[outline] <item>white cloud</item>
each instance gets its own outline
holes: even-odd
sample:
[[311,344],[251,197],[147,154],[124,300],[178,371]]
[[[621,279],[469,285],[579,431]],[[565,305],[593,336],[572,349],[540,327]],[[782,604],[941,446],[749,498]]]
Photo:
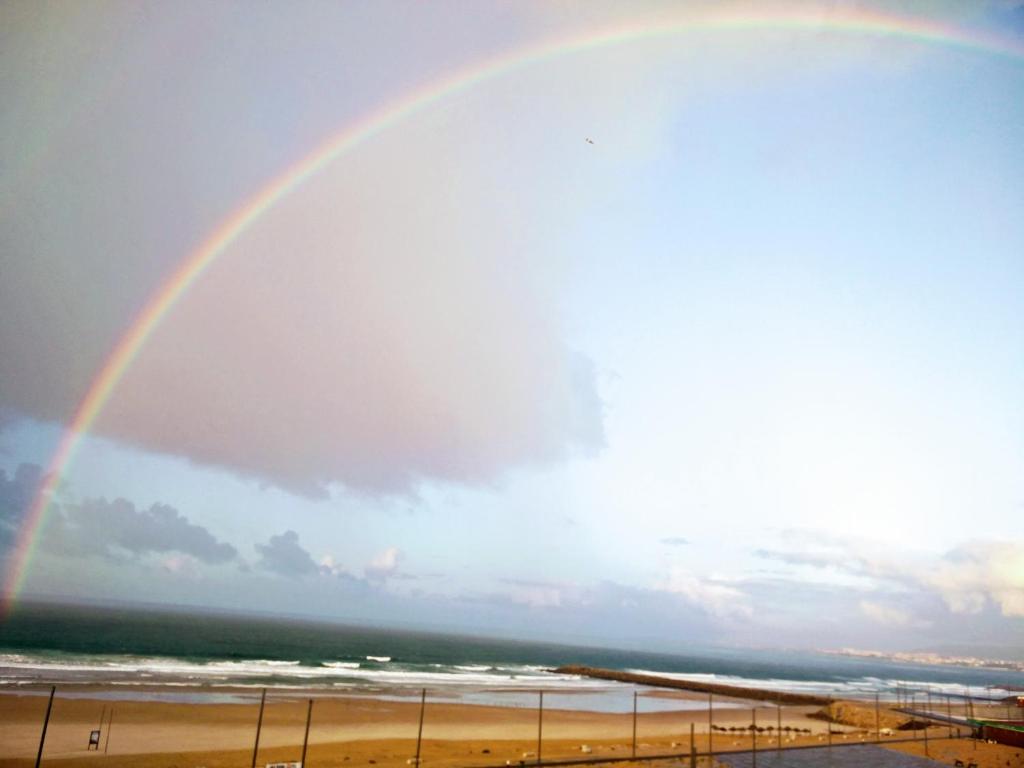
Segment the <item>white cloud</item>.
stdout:
[[693,605],[719,618],[738,617],[750,617],[753,613],[747,595],[736,587],[714,580],[700,577],[677,566],[673,566],[668,577],[658,588],[680,596]]
[[873,600],[864,599],[860,601],[859,608],[862,614],[874,622],[886,626],[904,628],[912,627],[917,628],[924,628],[930,626],[930,622],[918,619],[909,611]]
[[[940,598],[952,613],[978,613],[990,604],[995,606],[1005,618],[1024,617],[1024,541],[1004,541],[976,540],[965,543],[941,555],[899,552],[884,544],[862,540],[847,540],[804,532],[797,537],[802,545],[790,550],[757,550],[760,556],[796,565],[831,570],[871,581],[892,583],[904,590],[928,593]],[[879,617],[881,610],[877,607],[867,609]]]
[[989,600],[998,607],[1004,617],[1024,617],[1024,542],[978,541],[966,543],[948,553],[938,561],[917,572],[915,576],[921,584],[936,591],[954,613],[978,613]]
[[322,574],[333,576],[338,576],[349,575],[347,570],[339,563],[334,560],[334,557],[328,554],[323,556],[317,564]]
[[365,576],[368,581],[378,583],[385,581],[397,574],[401,552],[397,547],[392,546],[384,550],[377,555],[365,566],[364,571]]

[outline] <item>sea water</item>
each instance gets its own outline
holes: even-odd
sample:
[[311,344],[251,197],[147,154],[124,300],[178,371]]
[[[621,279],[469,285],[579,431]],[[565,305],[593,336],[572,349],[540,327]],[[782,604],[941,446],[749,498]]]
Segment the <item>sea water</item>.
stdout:
[[[917,664],[802,651],[690,648],[683,645],[673,654],[350,626],[300,620],[159,610],[40,605],[20,605],[0,627],[0,687],[7,691],[38,691],[40,683],[104,685],[106,698],[215,702],[248,700],[263,686],[284,692],[316,690],[317,695],[359,695],[403,699],[429,688],[431,698],[511,706],[534,706],[542,689],[547,707],[625,712],[632,707],[633,686],[551,672],[557,666],[576,664],[661,675],[706,682],[850,697],[892,694],[897,685],[929,686],[933,693],[999,697],[1024,684],[1024,673],[1001,669]],[[642,712],[703,707],[703,700],[640,688]]]

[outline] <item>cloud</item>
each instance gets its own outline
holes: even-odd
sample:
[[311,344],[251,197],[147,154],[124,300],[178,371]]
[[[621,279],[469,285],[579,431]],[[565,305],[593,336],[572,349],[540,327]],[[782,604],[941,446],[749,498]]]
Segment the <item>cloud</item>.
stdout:
[[160,559],[160,567],[169,573],[180,576],[185,576],[194,578],[199,575],[196,559],[188,555],[176,554],[170,554]]
[[318,563],[318,567],[321,573],[329,576],[344,577],[351,576],[348,572],[341,564],[336,562],[333,556],[328,554],[323,556]]
[[809,552],[759,548],[754,551],[754,555],[767,559],[776,560],[791,565],[805,565],[820,568],[835,567],[847,570],[857,570],[851,564],[849,558],[844,555],[838,557],[833,554],[828,555]]
[[[97,556],[114,560],[156,554],[168,555],[162,561],[166,570],[180,573],[187,563],[221,564],[236,559],[237,551],[231,544],[217,540],[207,529],[190,521],[170,505],[155,503],[147,509],[139,509],[130,501],[120,498],[113,501],[93,499],[75,503],[53,503],[46,523],[40,535],[41,548],[56,555]],[[43,479],[41,467],[30,463],[21,463],[10,477],[0,468],[0,546],[9,546],[13,541]]]
[[966,543],[952,550],[927,569],[914,574],[921,584],[936,591],[954,613],[979,613],[987,601],[996,605],[1004,617],[1024,618],[1024,541],[988,541],[979,540]]
[[257,567],[287,577],[295,578],[320,572],[320,568],[308,552],[299,543],[298,534],[293,530],[287,530],[281,534],[271,536],[266,544],[256,544],[255,547],[260,556]]
[[[13,410],[4,407],[0,404],[0,433],[1,433],[19,420],[18,415]],[[4,448],[0,445],[0,453],[6,452]]]
[[874,600],[864,599],[859,602],[859,607],[862,614],[874,622],[887,627],[911,627],[926,628],[931,626],[931,622],[918,619],[911,612],[892,605],[888,605]]
[[690,544],[687,539],[680,537],[668,537],[660,539],[660,543],[666,546],[684,546]]
[[393,546],[386,549],[373,558],[364,568],[364,573],[368,581],[372,583],[381,583],[394,576],[398,573],[398,565],[401,555],[400,550]]
[[744,592],[734,586],[716,580],[697,576],[677,566],[671,569],[667,579],[658,586],[661,590],[678,595],[691,604],[718,618],[739,617],[745,618],[752,616],[752,609]]
[[[570,279],[564,229],[609,186],[600,182],[656,146],[650,135],[662,130],[659,98],[638,95],[627,60],[601,58],[508,75],[397,124],[316,173],[266,211],[197,279],[139,351],[92,431],[143,449],[183,457],[316,497],[338,483],[371,494],[406,494],[426,480],[486,486],[514,468],[544,466],[602,450],[604,417],[594,361],[571,344],[559,305]],[[422,83],[424,72],[411,66],[388,94],[375,93],[364,103],[346,101],[347,88],[304,104],[302,114],[267,107],[264,90],[252,93],[251,59],[217,45],[197,51],[189,66],[168,76],[155,44],[129,47],[90,45],[89,67],[134,74],[79,126],[69,145],[52,144],[52,174],[38,173],[8,204],[3,237],[4,279],[0,284],[0,374],[2,403],[36,419],[65,422],[143,303],[228,214],[322,139],[364,117],[369,107]],[[31,73],[11,51],[12,95],[9,145],[20,146],[52,122]],[[293,48],[284,61],[260,61],[261,72],[350,71],[350,45]],[[54,52],[55,92],[82,80],[79,47],[44,46]],[[96,40],[101,19],[70,19],[60,25],[66,40]],[[580,119],[614,137],[599,155],[582,146]],[[200,20],[168,11],[167,28],[187,28]],[[288,21],[318,29],[328,26],[302,12]],[[169,94],[164,105],[149,98],[156,81]],[[515,119],[525,109],[545,116],[544,124]],[[49,40],[44,29],[26,29],[27,42]],[[239,97],[230,111],[218,106],[225,91]],[[521,45],[502,23],[502,46]],[[82,146],[104,146],[111,151],[81,152]],[[213,67],[218,78],[194,76]],[[234,35],[227,25],[213,34]]]
[[4,469],[0,468],[0,546],[6,546],[13,541],[24,515],[28,510],[43,479],[42,469],[39,465],[28,463],[21,463],[10,477]]
[[509,591],[505,593],[505,597],[516,605],[528,606],[534,608],[548,608],[559,607],[563,604],[585,602],[581,597],[581,590],[571,585],[535,580],[507,578],[500,578],[498,582],[510,587]]
[[222,564],[236,559],[237,551],[231,544],[219,541],[205,528],[191,522],[172,507],[164,504],[153,504],[147,509],[137,509],[131,501],[120,498],[113,501],[95,499],[73,504],[62,504],[58,512],[50,521],[43,535],[44,547],[55,553],[86,555],[97,554],[109,557],[119,557],[126,553],[135,556],[157,553],[178,553],[210,565]]
[[841,540],[826,536],[804,536],[816,549],[779,550],[763,549],[755,551],[759,556],[791,564],[831,570],[866,579],[891,583],[904,589],[931,594],[941,599],[952,613],[979,613],[988,605],[994,605],[1004,617],[1012,618],[1024,616],[1024,541],[1004,541],[976,540],[964,543],[940,555],[908,555],[887,550],[874,542]]

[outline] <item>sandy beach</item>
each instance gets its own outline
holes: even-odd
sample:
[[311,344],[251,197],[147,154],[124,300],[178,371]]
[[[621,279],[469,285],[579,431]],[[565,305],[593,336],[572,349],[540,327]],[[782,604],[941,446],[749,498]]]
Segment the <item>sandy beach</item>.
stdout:
[[[55,698],[43,760],[66,766],[226,767],[250,765],[258,711],[258,703],[207,704],[89,699],[90,688],[75,691],[81,698]],[[419,713],[419,701],[389,701],[362,696],[330,696],[315,700],[309,738],[307,766],[406,766],[415,753]],[[532,708],[428,702],[425,712],[421,753],[423,764],[442,766],[481,766],[536,761],[539,714]],[[542,758],[627,757],[632,751],[632,714],[545,709],[543,720]],[[46,706],[46,697],[8,694],[0,696],[0,767],[33,765]],[[706,709],[643,713],[637,717],[637,757],[688,752],[691,722],[701,751],[708,746],[708,725]],[[303,695],[275,695],[267,698],[257,764],[300,759],[307,704]],[[751,702],[759,725],[796,727],[813,731],[786,741],[786,745],[826,743],[826,723],[808,716],[819,708],[811,706],[776,707]],[[737,727],[735,733],[716,731],[712,740],[715,752],[751,748],[751,735],[737,730],[751,723],[752,709],[735,707],[715,708],[714,725],[719,728]],[[87,751],[88,735],[113,706],[113,726],[103,728],[100,751]],[[833,725],[835,743],[858,741],[866,737],[853,729]],[[775,735],[757,734],[758,748],[775,747]],[[680,698],[703,699],[699,694],[665,693]]]

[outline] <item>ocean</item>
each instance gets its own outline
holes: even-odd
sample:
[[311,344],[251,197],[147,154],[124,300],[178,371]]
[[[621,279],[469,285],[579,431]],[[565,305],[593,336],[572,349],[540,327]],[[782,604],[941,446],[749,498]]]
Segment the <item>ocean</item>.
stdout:
[[[1024,684],[1024,673],[1001,669],[920,664],[801,651],[685,648],[671,654],[348,626],[297,620],[170,611],[35,604],[19,606],[0,627],[0,691],[42,691],[42,684],[71,685],[70,695],[83,684],[103,684],[107,698],[218,702],[249,699],[261,687],[283,692],[316,690],[318,695],[363,695],[404,698],[428,688],[431,697],[478,703],[531,706],[542,689],[548,706],[605,711],[628,711],[634,687],[549,672],[570,663],[729,684],[856,697],[891,694],[898,685],[930,688],[933,693],[997,698]],[[704,705],[662,695],[644,697],[644,712]]]

